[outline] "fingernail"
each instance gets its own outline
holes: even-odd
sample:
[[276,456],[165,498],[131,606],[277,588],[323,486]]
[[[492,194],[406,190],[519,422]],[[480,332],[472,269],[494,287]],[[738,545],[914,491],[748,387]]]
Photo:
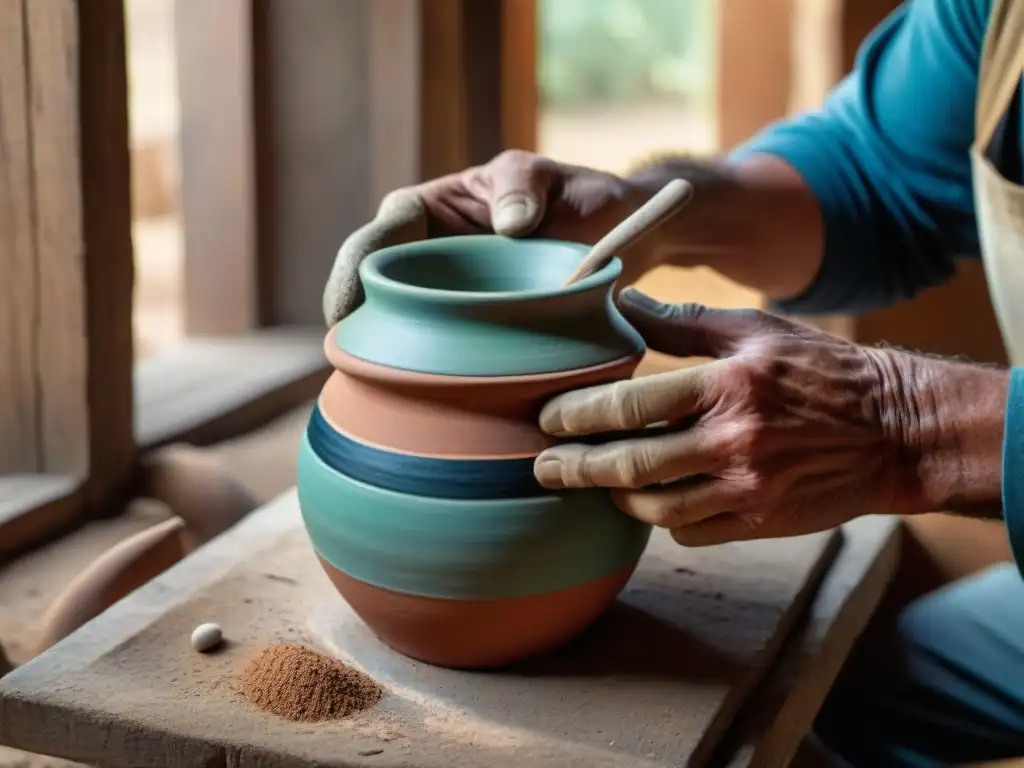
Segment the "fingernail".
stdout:
[[563,422],[561,406],[556,402],[552,401],[545,405],[542,409],[539,418],[539,424],[542,431],[551,436],[559,437],[567,435],[568,433]]
[[628,287],[622,291],[619,295],[620,302],[623,302],[642,311],[653,314],[663,314],[667,305],[650,297],[637,289],[632,287]]
[[535,460],[534,469],[534,475],[539,484],[543,487],[551,489],[565,488],[562,473],[562,465],[557,456],[545,453],[541,453]]
[[517,234],[531,227],[537,211],[537,203],[531,199],[526,197],[515,197],[498,203],[493,212],[492,223],[493,228],[497,234],[508,235]]

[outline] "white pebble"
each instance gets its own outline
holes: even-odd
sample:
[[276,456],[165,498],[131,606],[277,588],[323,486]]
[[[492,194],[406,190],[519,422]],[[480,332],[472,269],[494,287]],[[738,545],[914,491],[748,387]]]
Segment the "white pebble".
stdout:
[[224,637],[221,628],[216,623],[205,623],[196,627],[191,634],[191,645],[198,652],[203,653],[213,649],[219,645]]

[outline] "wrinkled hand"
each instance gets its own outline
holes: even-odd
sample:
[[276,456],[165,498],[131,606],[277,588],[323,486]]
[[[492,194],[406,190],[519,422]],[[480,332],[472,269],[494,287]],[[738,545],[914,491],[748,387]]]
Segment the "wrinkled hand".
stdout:
[[[903,404],[891,401],[889,350],[867,348],[756,310],[715,310],[692,304],[666,306],[628,288],[618,298],[623,314],[655,350],[679,356],[712,357],[714,361],[679,370],[571,392],[555,398],[543,408],[539,421],[544,432],[567,439],[604,434],[604,444],[565,443],[541,453],[534,466],[538,482],[551,489],[608,486],[621,510],[645,522],[670,529],[676,542],[697,547],[735,540],[796,535],[826,529],[863,514],[914,511],[916,464],[907,446],[904,428],[914,420]],[[663,427],[618,437],[614,433],[659,425]]]
[[[323,307],[326,322],[331,326],[354,310],[363,299],[358,273],[359,265],[368,254],[385,247],[440,236],[492,233],[510,236],[529,235],[592,244],[643,202],[624,180],[604,172],[563,164],[523,151],[506,151],[485,165],[390,193],[382,201],[375,218],[347,238],[337,255],[325,289]],[[624,267],[620,285],[630,284],[651,266],[646,255],[654,246],[647,237],[627,257],[623,254]]]

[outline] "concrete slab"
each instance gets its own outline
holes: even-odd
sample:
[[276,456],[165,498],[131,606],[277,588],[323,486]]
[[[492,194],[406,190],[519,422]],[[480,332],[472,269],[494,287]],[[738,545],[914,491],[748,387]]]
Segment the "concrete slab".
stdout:
[[[371,766],[469,767],[520,764],[544,768],[703,765],[779,649],[830,564],[842,537],[832,532],[792,540],[735,544],[701,550],[685,550],[658,534],[618,604],[585,637],[557,654],[499,673],[459,673],[412,662],[384,648],[352,614],[317,567],[301,525],[294,493],[288,493],[124,600],[40,656],[0,680],[0,744],[107,766]],[[302,641],[362,666],[389,690],[379,707],[349,720],[320,725],[296,725],[256,711],[238,695],[233,681],[254,652],[279,640]],[[202,657],[189,650],[188,634],[197,623],[219,621],[230,641],[223,652]]]

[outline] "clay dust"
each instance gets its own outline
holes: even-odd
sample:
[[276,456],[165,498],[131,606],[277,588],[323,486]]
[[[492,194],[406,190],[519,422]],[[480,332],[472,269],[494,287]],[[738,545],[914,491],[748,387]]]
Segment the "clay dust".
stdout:
[[264,649],[251,660],[241,676],[240,689],[245,698],[265,711],[295,722],[319,722],[343,718],[371,707],[379,702],[384,690],[368,675],[337,660],[298,644],[279,644]]

